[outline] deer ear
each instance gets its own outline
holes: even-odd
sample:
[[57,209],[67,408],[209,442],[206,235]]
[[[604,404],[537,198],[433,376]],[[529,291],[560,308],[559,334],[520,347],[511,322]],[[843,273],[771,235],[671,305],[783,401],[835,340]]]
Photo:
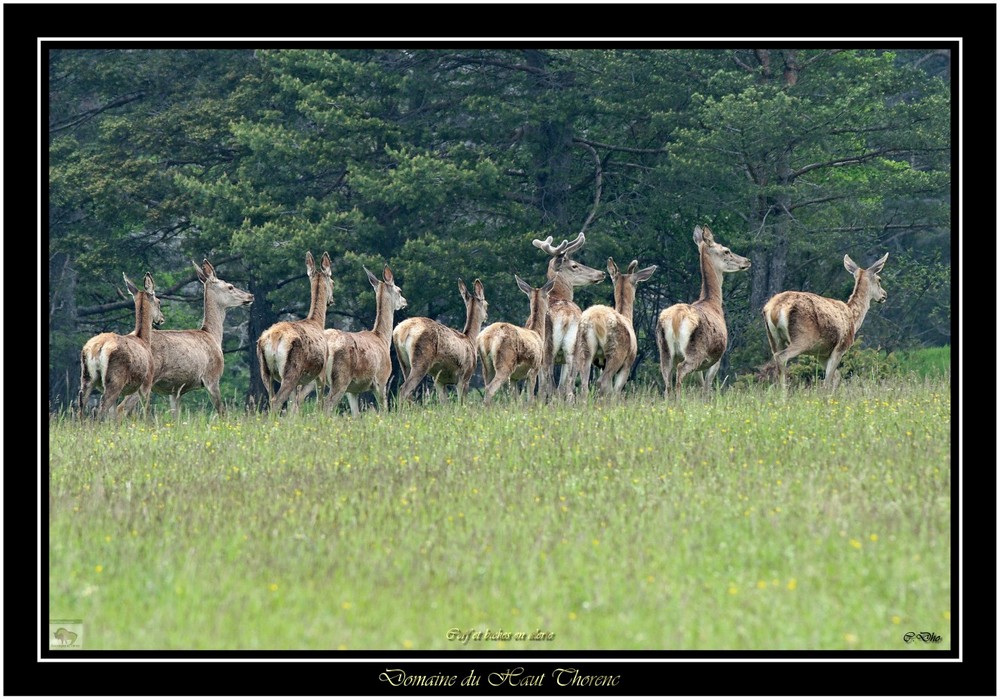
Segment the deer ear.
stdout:
[[394,279],[393,274],[391,270],[386,263],[383,270],[383,279],[387,284],[394,285]]
[[478,278],[474,282],[474,290],[475,294],[480,300],[484,300],[484,289],[483,285]]
[[702,243],[704,239],[703,234],[703,230],[701,226],[696,226],[694,230],[693,239],[696,244]]
[[144,288],[146,292],[152,295],[155,295],[155,288],[153,279],[151,273],[147,272],[144,277]]
[[[196,272],[197,277],[202,284],[206,284],[208,280],[208,276],[204,270],[197,263],[192,260],[192,264]],[[204,264],[208,265],[207,259]]]
[[515,274],[515,278],[517,285],[519,289],[530,297],[532,293],[532,288],[525,281]]
[[630,275],[634,273],[637,268],[638,264],[638,260],[634,260],[630,262],[627,268],[626,274]]
[[889,253],[887,252],[884,256],[873,264],[868,270],[873,273],[879,273],[882,269],[884,265],[887,260]]
[[123,278],[126,285],[127,290],[130,294],[134,296],[139,291],[137,287],[127,276],[123,271]]
[[331,273],[332,264],[331,259],[328,252],[324,252],[324,253],[321,259],[321,266],[325,274],[329,276]]
[[307,251],[305,259],[307,274],[309,277],[313,277],[316,271],[316,267],[314,259],[311,253],[311,251]]
[[362,266],[365,272],[371,285],[377,290],[380,283],[380,280],[369,271],[366,266]]
[[845,254],[844,259],[844,266],[847,271],[853,275],[860,269],[858,265],[851,259],[849,255]]
[[553,279],[547,281],[540,289],[543,294],[547,295],[553,287],[555,280]]
[[463,280],[460,277],[458,280],[458,286],[460,293],[464,299],[468,299],[470,295],[469,294],[466,286]]
[[635,282],[642,282],[648,279],[653,273],[658,268],[654,265],[643,269],[635,273]]
[[609,257],[607,263],[607,269],[609,274],[613,279],[619,275],[619,269],[613,258]]
[[214,267],[207,259],[204,259],[203,265],[206,276],[210,279],[216,279]]

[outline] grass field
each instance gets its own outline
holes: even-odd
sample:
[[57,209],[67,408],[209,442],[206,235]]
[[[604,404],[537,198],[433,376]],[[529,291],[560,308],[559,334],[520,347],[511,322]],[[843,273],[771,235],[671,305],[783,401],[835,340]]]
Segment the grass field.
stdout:
[[[84,620],[87,649],[246,650],[872,650],[943,650],[951,647],[951,388],[947,378],[845,383],[833,397],[819,388],[730,390],[704,399],[692,390],[678,402],[639,391],[617,402],[529,407],[508,401],[485,410],[481,404],[411,406],[385,415],[325,416],[306,408],[297,416],[183,414],[175,424],[167,414],[114,426],[55,417],[49,423],[49,616]],[[903,643],[910,631],[937,633],[939,643]]]

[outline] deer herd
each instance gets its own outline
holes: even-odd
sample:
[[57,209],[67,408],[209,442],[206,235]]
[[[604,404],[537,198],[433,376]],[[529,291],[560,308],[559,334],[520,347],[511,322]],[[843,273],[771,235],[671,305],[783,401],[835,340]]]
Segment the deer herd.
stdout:
[[[462,403],[478,363],[482,369],[486,406],[505,385],[523,381],[522,395],[527,401],[559,395],[572,400],[579,378],[579,393],[587,397],[592,367],[598,367],[597,390],[605,396],[622,392],[638,353],[632,314],[637,284],[649,279],[658,266],[642,268],[633,260],[623,272],[611,257],[606,268],[614,288],[614,306],[595,305],[583,310],[573,302],[574,288],[603,282],[605,274],[570,257],[586,243],[582,231],[574,241],[533,240],[532,244],[550,256],[545,284],[535,288],[515,274],[516,285],[529,299],[529,316],[523,325],[497,321],[483,328],[488,307],[482,282],[476,278],[470,290],[460,278],[457,286],[467,310],[462,332],[427,317],[411,317],[394,326],[394,314],[408,305],[387,264],[381,278],[364,268],[377,299],[374,328],[353,333],[324,326],[333,294],[331,258],[324,252],[318,267],[310,251],[304,257],[310,286],[310,308],[304,320],[278,322],[263,332],[256,343],[256,356],[272,414],[295,410],[313,390],[325,410],[335,409],[346,393],[352,416],[360,412],[359,394],[373,392],[379,410],[387,410],[393,348],[403,377],[398,401],[411,400],[424,377],[431,377],[439,400],[446,400],[448,386],[454,386]],[[220,416],[226,411],[219,387],[224,365],[222,338],[226,309],[252,304],[254,296],[220,279],[207,259],[194,269],[204,288],[204,322],[198,330],[158,330],[151,327],[164,321],[152,276],[146,272],[141,290],[125,275],[124,282],[135,303],[135,328],[130,334],[102,333],[88,340],[81,351],[81,386],[77,401],[80,415],[86,415],[89,396],[95,388],[102,390],[97,416],[115,419],[141,401],[148,414],[151,392],[168,395],[173,412],[178,411],[180,395],[204,386]],[[879,275],[889,254],[864,269],[845,254],[844,265],[856,282],[847,302],[800,291],[787,291],[774,295],[762,308],[766,333],[782,388],[786,385],[786,363],[798,355],[814,355],[825,365],[824,385],[833,391],[838,384],[840,358],[853,343],[872,302],[886,301]],[[665,397],[678,394],[685,377],[696,372],[705,391],[718,373],[728,342],[722,295],[722,275],[750,269],[751,261],[717,242],[708,227],[696,226],[693,237],[700,257],[701,293],[695,302],[674,304],[660,313],[654,328]],[[555,365],[562,365],[557,388]]]

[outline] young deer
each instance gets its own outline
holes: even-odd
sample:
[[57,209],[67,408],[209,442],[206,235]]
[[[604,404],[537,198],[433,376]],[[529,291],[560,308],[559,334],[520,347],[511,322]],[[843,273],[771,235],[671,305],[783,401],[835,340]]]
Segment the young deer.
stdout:
[[404,378],[404,382],[399,394],[399,400],[408,399],[425,376],[429,375],[433,378],[439,401],[446,401],[448,385],[456,385],[461,404],[476,366],[476,339],[487,316],[488,304],[485,299],[483,285],[479,279],[475,279],[471,295],[460,278],[458,286],[466,307],[466,321],[463,331],[459,332],[429,318],[422,317],[410,318],[397,325],[392,334],[394,347]]
[[692,304],[676,304],[660,312],[656,327],[656,339],[659,352],[661,373],[664,381],[664,397],[669,396],[672,376],[676,367],[675,389],[679,390],[685,377],[692,372],[700,372],[703,388],[707,390],[718,371],[728,340],[722,300],[722,275],[751,268],[751,261],[734,253],[714,240],[711,230],[707,227],[695,226],[693,239],[699,250],[702,284],[700,298]]
[[633,310],[636,284],[648,279],[658,267],[654,265],[637,271],[638,260],[633,260],[623,275],[613,260],[609,257],[607,266],[614,287],[615,309],[601,304],[590,307],[582,313],[575,351],[575,366],[581,377],[581,392],[585,397],[589,390],[589,377],[592,363],[603,361],[603,369],[597,383],[602,393],[620,392],[626,381],[637,354],[637,343],[633,327]]
[[144,406],[144,412],[148,414],[150,393],[154,375],[153,361],[150,340],[153,323],[158,325],[164,321],[160,306],[160,300],[155,296],[154,280],[148,271],[144,278],[144,290],[139,290],[133,282],[123,273],[125,284],[135,303],[135,326],[133,334],[102,333],[89,339],[81,351],[81,386],[78,397],[78,403],[81,416],[85,415],[87,402],[93,389],[98,387],[103,393],[98,410],[98,416],[109,416],[114,419],[118,417],[116,404],[119,397],[138,392]]
[[516,285],[530,298],[529,316],[523,328],[504,321],[492,324],[480,333],[477,342],[478,352],[483,368],[483,379],[487,382],[484,403],[489,406],[496,392],[509,381],[527,380],[523,392],[530,403],[537,379],[543,368],[548,298],[555,281],[550,279],[540,288],[533,288],[515,274]]
[[881,286],[880,273],[888,257],[887,253],[867,269],[860,268],[848,255],[844,255],[844,267],[855,279],[854,289],[847,303],[806,292],[787,291],[777,294],[766,303],[762,310],[769,343],[782,386],[786,384],[786,365],[789,360],[801,354],[814,355],[825,364],[824,385],[832,390],[836,388],[840,377],[838,367],[844,353],[853,343],[873,300],[882,304],[888,296]]
[[[267,389],[271,412],[279,411],[299,385],[307,384],[322,376],[326,357],[326,341],[323,333],[327,306],[331,302],[333,288],[330,256],[325,252],[321,260],[321,267],[317,268],[310,251],[306,253],[306,267],[311,287],[311,302],[307,317],[302,320],[276,323],[262,333],[257,342],[257,354],[261,378]],[[274,381],[281,382],[276,395],[273,389]],[[293,400],[292,410],[297,406]]]
[[369,281],[376,291],[376,318],[371,331],[347,332],[331,329],[326,331],[325,383],[329,386],[326,407],[335,407],[346,392],[352,415],[359,415],[359,394],[370,390],[375,394],[379,410],[387,409],[387,386],[392,370],[390,353],[394,312],[406,307],[407,303],[399,287],[395,285],[392,270],[385,264],[381,281],[364,267]]
[[573,302],[573,291],[575,287],[599,283],[604,280],[605,272],[584,265],[570,258],[571,254],[583,246],[586,239],[581,231],[576,240],[572,242],[565,240],[558,246],[553,246],[551,235],[544,241],[536,239],[532,241],[533,245],[551,256],[546,277],[555,283],[549,295],[549,309],[546,325],[545,352],[541,377],[541,390],[547,398],[554,392],[555,364],[563,365],[560,375],[559,389],[567,397],[572,396],[574,380],[574,352],[580,319],[582,314],[580,307]]
[[[254,300],[253,295],[218,278],[212,264],[206,259],[201,267],[192,261],[199,281],[204,285],[204,319],[200,329],[177,330],[153,330],[151,337],[154,371],[153,393],[169,396],[172,413],[177,414],[180,396],[201,387],[206,389],[218,414],[222,417],[225,413],[220,390],[220,382],[224,367],[224,357],[222,343],[224,322],[227,309],[250,305]],[[122,403],[122,408],[131,408],[139,397],[135,393]]]

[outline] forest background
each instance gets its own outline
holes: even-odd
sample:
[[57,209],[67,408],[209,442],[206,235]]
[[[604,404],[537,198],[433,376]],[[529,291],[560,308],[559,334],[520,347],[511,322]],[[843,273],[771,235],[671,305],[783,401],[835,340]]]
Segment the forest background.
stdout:
[[[227,315],[225,398],[236,403],[263,396],[253,346],[260,332],[279,319],[304,317],[309,305],[304,252],[332,254],[336,286],[326,325],[352,331],[372,326],[376,304],[362,267],[390,265],[410,305],[395,317],[428,316],[460,329],[465,318],[456,280],[483,280],[492,320],[524,321],[528,306],[512,280],[515,273],[538,286],[549,258],[531,245],[532,238],[588,236],[578,260],[603,270],[608,257],[659,267],[638,290],[634,315],[640,353],[634,371],[651,383],[658,381],[653,325],[661,308],[698,297],[700,274],[692,228],[708,224],[721,242],[754,261],[751,271],[724,282],[730,346],[721,379],[753,374],[769,357],[759,310],[771,295],[798,288],[846,300],[853,282],[841,263],[846,253],[864,267],[889,251],[882,282],[889,300],[866,320],[859,343],[885,352],[951,343],[952,51],[945,44],[901,50],[814,48],[523,49],[485,48],[336,49],[58,48],[48,49],[48,410],[65,409],[79,389],[79,351],[87,338],[100,331],[128,332],[133,326],[133,302],[121,295],[121,274],[154,273],[169,329],[199,326],[202,292],[190,263],[209,258],[221,277],[255,294],[255,304]],[[578,290],[577,304],[611,303],[611,286],[606,284]]]

